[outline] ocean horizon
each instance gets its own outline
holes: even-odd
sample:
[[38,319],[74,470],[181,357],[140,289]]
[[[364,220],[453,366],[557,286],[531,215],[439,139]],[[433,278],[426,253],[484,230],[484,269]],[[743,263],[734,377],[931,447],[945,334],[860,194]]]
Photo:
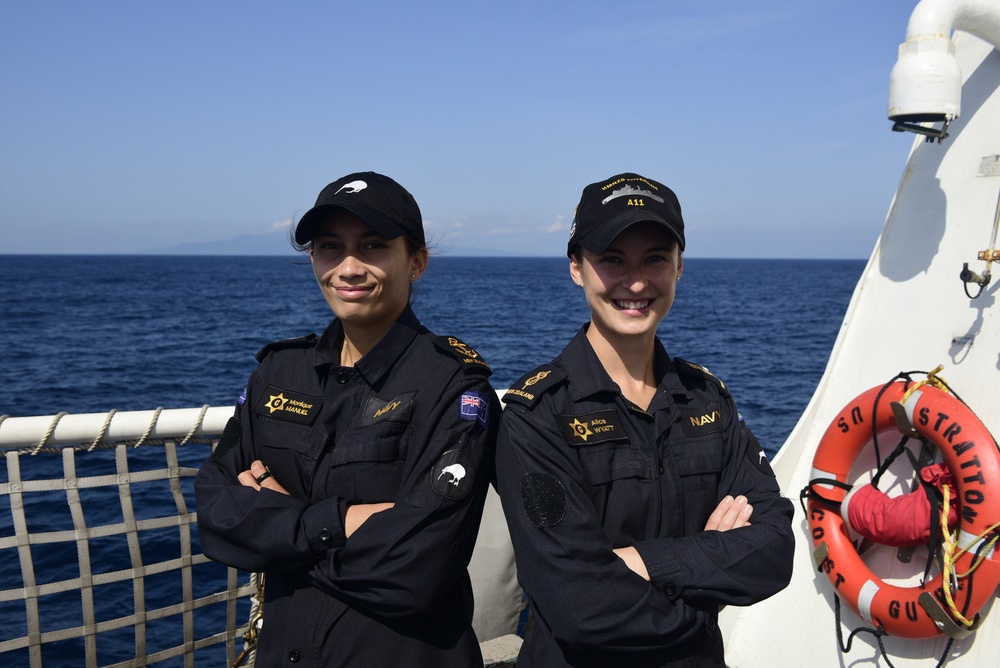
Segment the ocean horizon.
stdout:
[[[255,256],[83,255],[5,255],[0,263],[0,306],[6,314],[0,326],[0,343],[7,352],[7,363],[0,368],[0,414],[19,416],[75,412],[94,412],[234,404],[255,364],[253,356],[267,341],[321,332],[332,316],[320,293],[305,255]],[[742,412],[768,451],[773,453],[786,438],[820,378],[853,289],[866,263],[862,260],[725,259],[685,257],[685,272],[673,307],[658,332],[669,352],[707,367],[730,386]],[[587,319],[585,299],[569,278],[566,257],[474,257],[436,256],[416,288],[413,308],[424,324],[437,333],[457,336],[477,349],[491,365],[493,386],[502,390],[528,370],[554,357]],[[811,308],[802,310],[801,297],[808,296]]]

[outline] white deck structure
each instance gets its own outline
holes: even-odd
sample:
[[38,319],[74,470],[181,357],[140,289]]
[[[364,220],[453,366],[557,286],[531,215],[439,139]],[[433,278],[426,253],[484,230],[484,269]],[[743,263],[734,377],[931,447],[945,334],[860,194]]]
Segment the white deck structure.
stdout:
[[[939,60],[923,74],[932,89],[946,79],[949,66],[961,84],[960,115],[948,128],[950,136],[941,143],[915,140],[879,240],[856,288],[826,370],[813,397],[773,464],[784,492],[793,499],[809,481],[813,455],[828,425],[854,397],[874,386],[884,384],[900,371],[929,370],[942,363],[942,375],[995,436],[1000,433],[1000,315],[996,301],[1000,281],[994,279],[975,300],[967,296],[959,276],[966,262],[975,273],[1000,269],[977,258],[981,251],[995,252],[1000,191],[1000,53],[993,49],[1000,39],[1000,2],[923,1],[914,12],[902,52],[913,53],[939,45],[953,43],[957,66]],[[835,631],[832,586],[813,566],[813,546],[804,514],[796,503],[796,551],[793,581],[785,591],[751,608],[726,610],[722,622],[727,632],[727,660],[732,668],[767,666],[809,666],[817,668],[859,665],[888,666],[871,634],[858,635],[849,654],[839,653]],[[976,633],[951,645],[948,665],[976,668],[996,665],[1000,644],[1000,613],[994,611]],[[935,666],[950,639],[941,636],[929,640],[882,639],[892,666]],[[893,549],[877,547],[866,561],[879,576],[914,582],[914,570],[922,570],[926,552],[915,555],[910,565],[900,563]],[[893,103],[902,107],[930,99],[938,90],[893,91]],[[856,628],[872,626],[841,605],[843,638]],[[955,105],[943,105],[941,113],[955,113]],[[969,293],[975,296],[980,286],[969,285]],[[995,596],[982,612],[990,613]],[[910,491],[898,487],[891,494]]]

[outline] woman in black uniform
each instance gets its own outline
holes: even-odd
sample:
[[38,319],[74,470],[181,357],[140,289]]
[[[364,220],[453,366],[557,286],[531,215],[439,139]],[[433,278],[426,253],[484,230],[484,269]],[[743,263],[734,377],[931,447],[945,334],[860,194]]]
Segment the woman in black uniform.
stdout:
[[583,290],[590,308],[590,320],[555,360],[526,374],[507,391],[497,451],[498,487],[514,544],[519,579],[529,599],[534,616],[518,659],[518,668],[574,666],[725,666],[717,615],[721,605],[749,605],[781,590],[790,579],[793,542],[790,524],[793,506],[781,494],[763,451],[739,413],[725,385],[701,367],[669,356],[657,336],[657,327],[670,308],[683,270],[684,226],[676,196],[667,186],[628,172],[585,187],[578,206],[568,246],[571,277]]
[[257,650],[257,666],[483,666],[477,639],[471,627],[473,601],[468,567],[492,470],[499,402],[488,382],[489,369],[476,352],[454,337],[437,337],[421,326],[409,305],[410,288],[426,269],[428,258],[419,208],[410,194],[392,179],[373,172],[349,174],[326,187],[295,229],[296,244],[308,249],[319,287],[336,317],[322,334],[268,344],[257,356],[259,362],[217,447],[196,478],[198,526],[205,555],[237,568],[266,573],[264,619]]

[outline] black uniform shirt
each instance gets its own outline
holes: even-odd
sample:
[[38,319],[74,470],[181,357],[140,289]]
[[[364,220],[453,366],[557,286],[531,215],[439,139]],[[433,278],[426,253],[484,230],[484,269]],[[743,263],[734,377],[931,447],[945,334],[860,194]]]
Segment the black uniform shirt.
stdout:
[[[268,345],[258,356],[260,362],[213,456],[204,464],[196,480],[199,531],[204,552],[213,559],[245,570],[266,572],[264,618],[256,665],[358,666],[363,665],[482,666],[478,643],[471,626],[473,600],[467,566],[474,545],[492,470],[499,402],[488,382],[489,369],[476,353],[456,339],[430,335],[408,308],[381,341],[352,368],[339,367],[337,355],[343,335],[342,324],[335,319],[322,335]],[[235,478],[259,458],[291,495],[243,487]],[[342,524],[349,504],[395,502],[394,508],[373,515],[348,539]]]
[[[527,374],[508,391],[497,450],[498,487],[513,540],[519,576],[535,615],[518,660],[519,668],[571,666],[724,666],[722,639],[716,623],[719,605],[748,605],[772,595],[788,584],[792,562],[791,503],[783,497],[759,444],[742,419],[723,384],[700,367],[670,358],[657,340],[655,359],[659,387],[645,411],[627,401],[604,369],[586,338],[585,326],[554,361]],[[746,495],[754,508],[750,526],[724,532],[702,530],[709,516],[725,495]],[[631,571],[612,549],[634,545],[648,568],[650,583]]]

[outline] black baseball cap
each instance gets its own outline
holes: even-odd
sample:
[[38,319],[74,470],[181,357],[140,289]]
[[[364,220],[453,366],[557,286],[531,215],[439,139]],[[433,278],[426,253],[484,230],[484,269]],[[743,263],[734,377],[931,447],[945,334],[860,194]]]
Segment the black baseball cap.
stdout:
[[391,239],[405,234],[423,247],[425,240],[421,213],[413,196],[392,178],[370,171],[349,174],[327,185],[320,193],[314,206],[302,216],[295,229],[295,242],[305,245],[314,238],[316,225],[323,219],[326,212],[334,208],[341,208],[354,214],[382,238]]
[[576,210],[568,244],[568,254],[572,254],[577,244],[593,253],[602,253],[620,233],[635,223],[649,221],[663,225],[676,239],[682,252],[685,246],[684,227],[680,205],[674,192],[662,184],[634,173],[623,173],[585,187]]

